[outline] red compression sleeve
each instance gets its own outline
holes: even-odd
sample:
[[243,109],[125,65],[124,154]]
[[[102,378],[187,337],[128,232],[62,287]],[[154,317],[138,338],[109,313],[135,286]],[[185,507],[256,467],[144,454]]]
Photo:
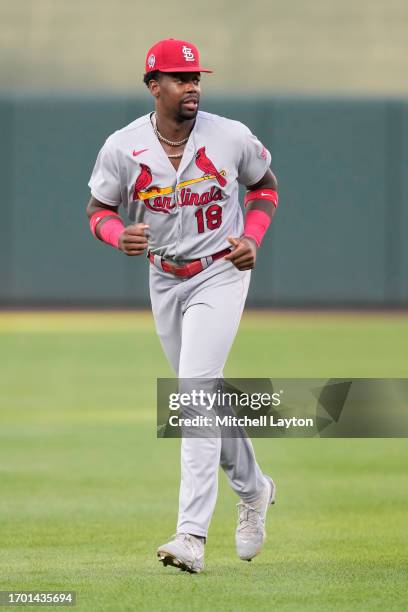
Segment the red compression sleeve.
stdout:
[[[116,212],[107,210],[103,210],[94,212],[90,219],[90,228],[92,233],[95,237],[116,248],[119,248],[119,238],[125,228],[122,220]],[[101,227],[99,231],[100,239],[96,232],[96,228],[99,222],[106,217],[110,217]]]
[[244,236],[246,236],[254,239],[258,247],[259,247],[271,221],[270,217],[266,212],[258,210],[249,210],[246,214],[245,218],[244,231]]

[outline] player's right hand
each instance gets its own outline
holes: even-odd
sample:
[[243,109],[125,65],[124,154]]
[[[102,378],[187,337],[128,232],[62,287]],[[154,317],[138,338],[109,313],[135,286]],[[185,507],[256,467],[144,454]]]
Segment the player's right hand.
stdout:
[[148,230],[149,226],[142,223],[128,225],[120,236],[119,239],[119,249],[129,256],[134,256],[143,254],[147,248],[148,244],[146,230]]

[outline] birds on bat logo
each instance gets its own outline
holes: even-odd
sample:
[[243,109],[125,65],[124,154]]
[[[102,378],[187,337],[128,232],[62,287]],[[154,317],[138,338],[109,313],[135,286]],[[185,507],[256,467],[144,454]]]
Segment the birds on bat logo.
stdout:
[[[200,177],[183,181],[176,186],[180,189],[180,197],[179,206],[187,206],[191,205],[202,206],[214,201],[222,199],[222,192],[220,188],[213,187],[203,192],[195,192],[188,186],[198,183],[206,182],[215,179],[221,188],[227,184],[225,177],[225,170],[218,171],[214,164],[206,153],[205,147],[200,147],[195,156],[195,164],[204,174]],[[152,184],[153,178],[151,168],[146,164],[140,163],[140,172],[136,179],[133,191],[133,201],[141,200],[148,209],[154,212],[169,214],[177,205],[170,196],[174,193],[174,187],[159,187]],[[135,152],[137,155],[140,151]]]

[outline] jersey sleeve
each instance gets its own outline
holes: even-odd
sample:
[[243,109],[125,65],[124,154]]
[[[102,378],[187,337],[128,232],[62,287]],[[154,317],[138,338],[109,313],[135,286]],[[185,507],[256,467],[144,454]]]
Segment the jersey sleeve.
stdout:
[[245,129],[242,138],[242,144],[241,157],[238,168],[238,182],[246,186],[250,186],[255,184],[263,177],[270,165],[271,161],[271,154],[251,131],[244,125]]
[[97,158],[90,180],[88,184],[94,197],[101,202],[108,205],[117,206],[121,205],[121,187],[119,170],[115,154],[108,139],[100,151]]

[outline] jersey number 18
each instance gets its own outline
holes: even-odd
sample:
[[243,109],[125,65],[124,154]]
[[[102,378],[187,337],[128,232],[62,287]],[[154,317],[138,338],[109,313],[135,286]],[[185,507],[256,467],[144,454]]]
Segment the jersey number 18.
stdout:
[[206,209],[204,215],[204,211],[201,207],[195,212],[195,216],[197,221],[197,227],[198,233],[203,233],[205,230],[205,224],[210,231],[216,229],[221,226],[222,220],[222,207],[216,204],[213,204]]

